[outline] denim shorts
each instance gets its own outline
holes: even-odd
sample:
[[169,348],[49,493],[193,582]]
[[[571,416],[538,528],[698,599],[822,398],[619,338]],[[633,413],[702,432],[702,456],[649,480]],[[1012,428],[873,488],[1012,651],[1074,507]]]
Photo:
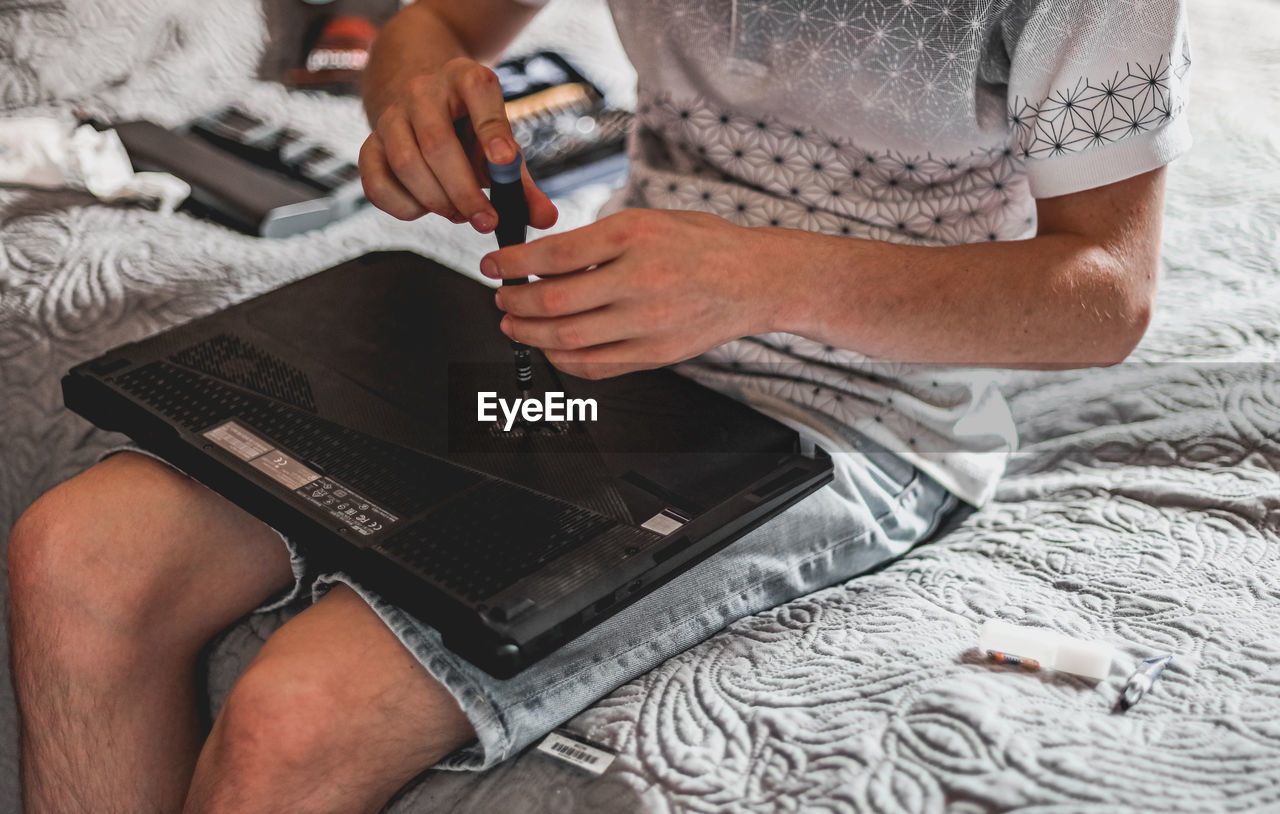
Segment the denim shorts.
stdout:
[[972,509],[914,466],[862,437],[841,429],[848,443],[836,451],[820,437],[809,439],[831,451],[835,471],[833,481],[676,578],[509,679],[495,679],[445,648],[437,631],[390,604],[344,572],[313,573],[298,546],[288,538],[296,585],[258,609],[263,612],[284,606],[309,592],[313,602],[338,582],[354,588],[433,677],[453,695],[477,732],[477,740],[446,757],[436,769],[483,770],[511,757],[616,688],[704,640],[734,621],[853,577],[897,557]]

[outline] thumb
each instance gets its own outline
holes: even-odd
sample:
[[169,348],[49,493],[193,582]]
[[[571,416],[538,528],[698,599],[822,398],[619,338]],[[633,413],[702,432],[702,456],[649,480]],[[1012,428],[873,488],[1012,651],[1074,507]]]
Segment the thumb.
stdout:
[[558,209],[548,196],[537,186],[530,174],[527,165],[523,167],[522,174],[523,188],[528,205],[530,226],[537,229],[547,229],[554,225],[558,218]]

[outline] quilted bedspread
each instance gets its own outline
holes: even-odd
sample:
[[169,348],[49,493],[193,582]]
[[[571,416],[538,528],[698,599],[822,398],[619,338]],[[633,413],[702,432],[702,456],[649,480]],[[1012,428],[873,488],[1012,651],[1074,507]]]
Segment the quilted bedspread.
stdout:
[[[1008,385],[1023,441],[995,500],[946,537],[877,572],[745,619],[607,696],[569,722],[570,729],[617,750],[616,762],[596,779],[532,750],[482,775],[428,771],[392,804],[391,811],[938,811],[1037,810],[1280,811],[1280,164],[1280,4],[1266,0],[1192,0],[1194,150],[1170,169],[1161,294],[1153,325],[1130,363],[1102,370],[1016,374]],[[110,347],[197,317],[374,248],[410,248],[471,270],[490,241],[442,224],[401,223],[371,209],[318,233],[277,241],[253,239],[189,217],[100,204],[82,193],[0,188],[0,533],[44,490],[89,465],[116,440],[60,408],[59,376],[72,365]],[[364,132],[354,101],[288,93],[253,77],[266,39],[287,23],[286,2],[163,0],[0,0],[0,112],[70,116],[72,110],[176,123],[233,98],[353,156]],[[991,666],[975,651],[978,625],[995,616],[1111,642],[1122,665],[1100,684]],[[551,45],[569,53],[625,104],[631,80],[602,6],[593,0],[557,0],[516,47]],[[211,704],[216,707],[247,660],[283,616],[252,617],[225,634],[210,652]],[[1157,690],[1126,714],[1113,712],[1124,668],[1162,651],[1176,654]],[[17,810],[16,745],[11,688],[0,679],[0,810]],[[563,202],[566,226],[587,221],[605,191],[590,190]]]

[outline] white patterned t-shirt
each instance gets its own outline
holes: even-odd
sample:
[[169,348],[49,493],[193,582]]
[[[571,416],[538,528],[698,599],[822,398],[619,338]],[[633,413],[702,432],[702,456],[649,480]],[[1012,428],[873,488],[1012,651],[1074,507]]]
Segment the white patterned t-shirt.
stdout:
[[[608,209],[629,206],[706,211],[745,226],[780,226],[866,239],[934,246],[1035,236],[1035,200],[1102,186],[1163,166],[1191,145],[1186,115],[1189,48],[1182,2],[1169,0],[610,0],[620,38],[638,74],[637,125],[629,144],[631,175]],[[788,334],[769,334],[732,341],[680,366],[683,373],[729,391],[780,417],[807,422],[828,439],[840,436],[830,425],[844,425],[899,453],[970,504],[988,501],[1017,441],[1012,419],[992,373],[895,364]]]

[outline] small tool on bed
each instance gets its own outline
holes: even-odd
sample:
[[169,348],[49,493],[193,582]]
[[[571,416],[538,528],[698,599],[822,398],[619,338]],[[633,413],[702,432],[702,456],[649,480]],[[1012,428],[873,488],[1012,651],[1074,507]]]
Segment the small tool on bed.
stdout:
[[[490,198],[498,217],[495,235],[500,248],[524,243],[529,219],[528,205],[525,197],[522,180],[523,157],[519,153],[513,161],[504,165],[487,162],[491,183]],[[531,350],[529,346],[511,339],[514,354],[517,388],[523,392],[531,391],[533,376]],[[530,281],[526,278],[504,279],[502,285],[521,285]]]
[[1145,659],[1128,679],[1119,699],[1118,705],[1120,710],[1127,710],[1144,697],[1152,688],[1172,659],[1172,653]]

